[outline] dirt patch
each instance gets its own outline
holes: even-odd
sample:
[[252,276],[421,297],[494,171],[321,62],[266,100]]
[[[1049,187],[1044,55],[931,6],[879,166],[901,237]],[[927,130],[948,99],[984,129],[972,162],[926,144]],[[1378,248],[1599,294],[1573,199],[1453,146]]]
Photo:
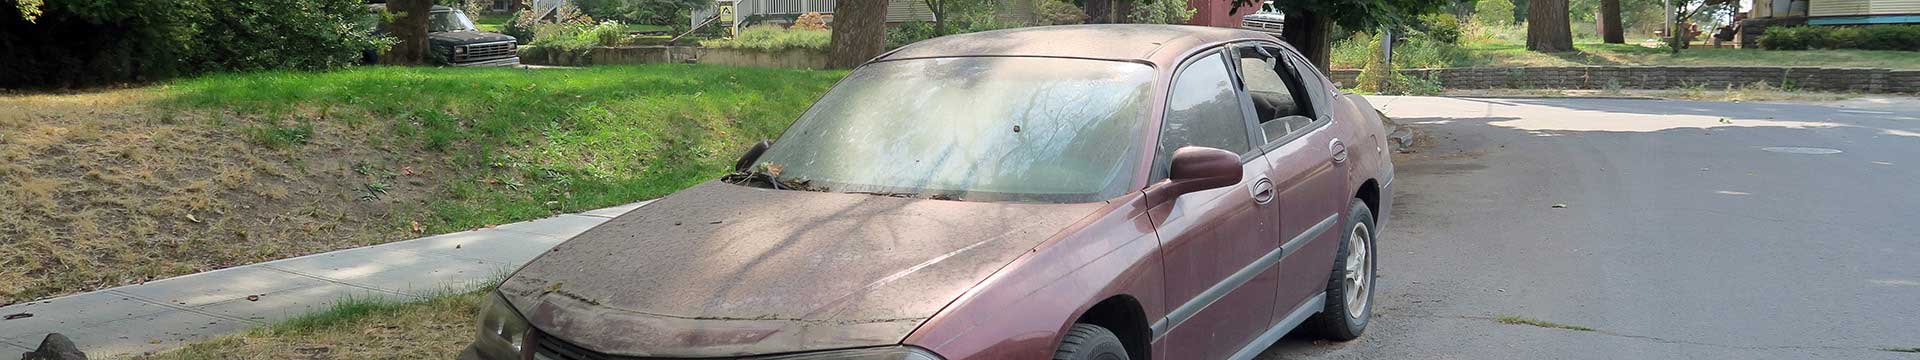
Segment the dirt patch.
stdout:
[[[297,125],[235,114],[210,114],[158,109],[150,105],[157,95],[152,89],[129,89],[80,94],[0,96],[0,196],[0,301],[1,305],[292,256],[391,241],[417,231],[405,220],[439,190],[433,186],[456,174],[438,162],[446,157],[382,145],[380,129],[346,126],[343,121],[307,121]],[[314,135],[297,139],[305,145],[279,148],[268,143],[274,130],[295,127]],[[325,119],[325,111],[301,110],[291,118]]]

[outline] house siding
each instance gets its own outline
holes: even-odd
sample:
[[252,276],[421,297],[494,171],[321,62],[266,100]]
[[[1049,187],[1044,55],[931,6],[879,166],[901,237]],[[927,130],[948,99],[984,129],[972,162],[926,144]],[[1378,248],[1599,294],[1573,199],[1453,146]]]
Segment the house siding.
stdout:
[[1920,0],[1814,0],[1809,3],[1809,15],[1815,17],[1840,16],[1881,15],[1920,14]]

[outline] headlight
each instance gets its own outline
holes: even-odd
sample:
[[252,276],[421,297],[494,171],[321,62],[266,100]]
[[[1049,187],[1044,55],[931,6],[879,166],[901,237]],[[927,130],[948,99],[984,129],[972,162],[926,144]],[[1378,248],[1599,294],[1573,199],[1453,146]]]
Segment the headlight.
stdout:
[[453,50],[454,55],[455,54],[462,54],[466,53],[467,47],[465,46],[456,46]]
[[750,359],[757,360],[945,360],[929,351],[911,346],[890,346],[892,347],[869,348],[775,356]]
[[474,345],[475,350],[488,359],[519,359],[525,346],[530,325],[503,297],[496,293],[490,296],[490,301],[482,307],[478,315],[478,333]]

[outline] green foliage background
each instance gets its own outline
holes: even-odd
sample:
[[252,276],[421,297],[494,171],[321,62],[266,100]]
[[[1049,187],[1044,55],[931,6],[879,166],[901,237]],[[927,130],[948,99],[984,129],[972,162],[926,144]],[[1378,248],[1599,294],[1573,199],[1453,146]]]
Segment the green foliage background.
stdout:
[[313,70],[343,67],[359,60],[364,50],[380,50],[392,42],[372,34],[372,23],[361,21],[371,13],[360,0],[63,0],[43,3],[39,0],[3,0],[8,11],[0,12],[0,54],[0,88],[64,88],[148,81],[212,71],[282,69]]

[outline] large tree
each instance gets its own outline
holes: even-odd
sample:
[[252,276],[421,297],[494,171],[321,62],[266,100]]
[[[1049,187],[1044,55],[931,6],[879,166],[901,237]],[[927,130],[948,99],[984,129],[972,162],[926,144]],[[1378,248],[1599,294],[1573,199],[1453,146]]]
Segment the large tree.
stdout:
[[1604,43],[1619,44],[1624,43],[1624,30],[1622,27],[1621,12],[1621,5],[1620,0],[1601,0],[1598,12],[1597,26],[1602,37]]
[[889,0],[844,0],[836,4],[829,54],[828,68],[854,68],[885,51],[886,39],[885,19]]
[[[1372,29],[1383,25],[1394,26],[1411,23],[1411,19],[1423,14],[1439,10],[1446,2],[1426,0],[1276,0],[1270,4],[1286,14],[1287,22],[1281,38],[1301,52],[1318,67],[1324,71],[1329,69],[1331,27],[1337,25],[1346,29]],[[1233,0],[1235,7],[1229,14],[1237,14],[1258,10],[1261,1],[1249,0]]]
[[1568,4],[1567,0],[1528,0],[1527,19],[1527,48],[1532,51],[1543,52],[1562,52],[1574,50],[1570,28]]
[[390,0],[386,11],[397,15],[388,25],[387,32],[393,35],[397,41],[385,56],[381,57],[381,63],[393,65],[412,65],[424,63],[430,46],[428,39],[427,25],[433,4],[433,0]]

